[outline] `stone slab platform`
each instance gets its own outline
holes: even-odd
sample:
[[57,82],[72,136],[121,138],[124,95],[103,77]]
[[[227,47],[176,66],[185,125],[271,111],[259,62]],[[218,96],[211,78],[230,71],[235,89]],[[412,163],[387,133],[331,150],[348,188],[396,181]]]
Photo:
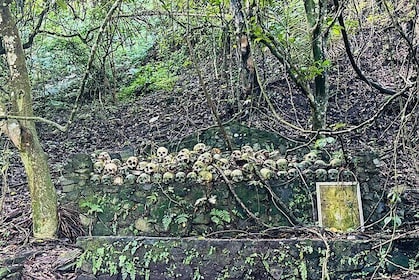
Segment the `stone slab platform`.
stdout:
[[[79,238],[77,244],[84,249],[84,253],[79,261],[80,271],[79,279],[146,279],[277,279],[326,279],[326,274],[332,279],[362,279],[377,272],[389,275],[409,265],[416,258],[419,243],[419,239],[398,240],[392,243],[387,243],[380,246],[379,241],[338,239],[325,241],[320,239],[224,239],[137,237],[85,237]],[[384,259],[379,253],[391,245],[389,253]]]

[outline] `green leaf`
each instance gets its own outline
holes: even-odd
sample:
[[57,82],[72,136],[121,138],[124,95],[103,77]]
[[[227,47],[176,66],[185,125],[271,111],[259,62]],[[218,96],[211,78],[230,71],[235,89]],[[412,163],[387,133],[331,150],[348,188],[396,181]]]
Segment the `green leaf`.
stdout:
[[165,215],[162,219],[163,227],[165,231],[168,231],[169,228],[171,223],[172,223],[173,218],[173,214],[169,214],[171,215]]
[[65,0],[57,0],[56,2],[59,7],[63,10],[67,10],[67,4]]
[[124,255],[120,255],[119,258],[119,265],[120,267],[124,266],[124,264],[126,261],[127,257]]
[[189,215],[187,214],[181,214],[177,216],[175,220],[177,224],[186,225],[187,221],[188,223]]

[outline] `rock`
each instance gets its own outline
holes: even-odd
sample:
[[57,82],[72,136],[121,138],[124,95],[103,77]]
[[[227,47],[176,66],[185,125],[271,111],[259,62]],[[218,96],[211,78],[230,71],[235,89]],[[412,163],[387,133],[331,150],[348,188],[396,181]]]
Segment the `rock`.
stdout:
[[76,180],[70,179],[68,177],[62,176],[59,179],[59,184],[62,186],[71,185],[76,183]]
[[75,184],[67,184],[69,185],[64,185],[62,188],[62,192],[64,193],[68,193],[74,191],[77,187],[77,185]]

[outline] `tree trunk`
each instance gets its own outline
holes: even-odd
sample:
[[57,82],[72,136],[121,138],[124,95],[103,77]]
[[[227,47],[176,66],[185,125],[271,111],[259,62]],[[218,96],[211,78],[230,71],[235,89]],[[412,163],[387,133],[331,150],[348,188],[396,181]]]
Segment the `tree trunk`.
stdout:
[[[19,120],[9,119],[0,123],[2,131],[7,135],[17,148],[23,163],[28,179],[28,183],[31,199],[33,227],[33,231],[34,237],[42,239],[55,237],[58,227],[57,204],[56,191],[52,182],[46,156],[40,144],[34,122],[29,118],[33,117],[32,99],[32,95],[29,77],[26,65],[25,56],[18,31],[9,9],[10,0],[4,0],[0,2],[0,36],[3,41],[3,45],[6,51],[7,62],[9,67],[10,76],[9,97],[12,107],[9,113],[13,115],[19,116]],[[4,103],[0,105],[0,113],[6,115]],[[2,98],[0,102],[5,102]]]
[[[240,0],[231,0],[230,5],[232,10],[235,23],[235,32],[237,40],[238,54],[241,61],[241,65],[240,74],[242,85],[240,100],[253,99],[252,101],[255,102],[260,90],[255,70],[253,58],[251,52],[249,40],[246,30],[244,15],[241,4]],[[239,110],[241,109],[239,102]]]
[[[305,8],[307,19],[311,33],[311,42],[314,63],[317,68],[323,68],[322,64],[325,60],[323,39],[321,28],[323,24],[324,3],[323,0],[319,0],[316,8],[316,2],[312,0],[305,0]],[[324,68],[321,74],[317,74],[314,79],[315,85],[313,96],[314,97],[310,102],[312,113],[312,122],[313,130],[318,130],[326,127],[326,114],[329,95],[327,85],[327,74]]]

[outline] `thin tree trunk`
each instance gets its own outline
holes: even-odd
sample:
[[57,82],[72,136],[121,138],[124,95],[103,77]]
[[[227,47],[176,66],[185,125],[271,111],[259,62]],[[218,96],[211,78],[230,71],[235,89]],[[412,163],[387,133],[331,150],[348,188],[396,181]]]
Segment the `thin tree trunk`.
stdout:
[[[314,63],[315,63],[317,67],[322,67],[322,64],[325,60],[323,39],[321,27],[323,18],[324,6],[323,0],[319,0],[317,4],[312,0],[305,0],[305,8],[307,19],[311,33],[311,43]],[[313,92],[314,98],[310,102],[312,113],[312,120],[313,130],[318,130],[324,128],[326,124],[326,114],[329,95],[327,85],[327,74],[325,70],[321,74],[317,74],[315,77],[314,94]]]
[[[0,36],[3,40],[3,45],[6,51],[7,62],[9,67],[10,83],[9,89],[10,91],[9,96],[12,106],[9,113],[23,118],[18,121],[12,119],[8,120],[2,124],[1,129],[7,135],[17,148],[27,173],[28,183],[31,198],[33,229],[34,237],[42,239],[55,237],[58,227],[57,204],[56,191],[52,182],[46,156],[40,144],[35,126],[34,120],[24,119],[33,117],[32,99],[32,95],[29,77],[26,65],[25,56],[18,31],[9,8],[10,0],[4,0],[0,2]],[[4,102],[0,108],[5,109]]]
[[[250,39],[246,31],[245,24],[244,14],[242,10],[242,6],[240,0],[231,0],[230,3],[234,18],[236,31],[235,32],[237,40],[238,53],[240,57],[241,63],[241,75],[242,88],[241,93],[240,100],[245,100],[251,97],[255,102],[260,89],[255,71],[254,63],[253,58],[250,47],[249,41]],[[241,109],[239,103],[239,110]]]

